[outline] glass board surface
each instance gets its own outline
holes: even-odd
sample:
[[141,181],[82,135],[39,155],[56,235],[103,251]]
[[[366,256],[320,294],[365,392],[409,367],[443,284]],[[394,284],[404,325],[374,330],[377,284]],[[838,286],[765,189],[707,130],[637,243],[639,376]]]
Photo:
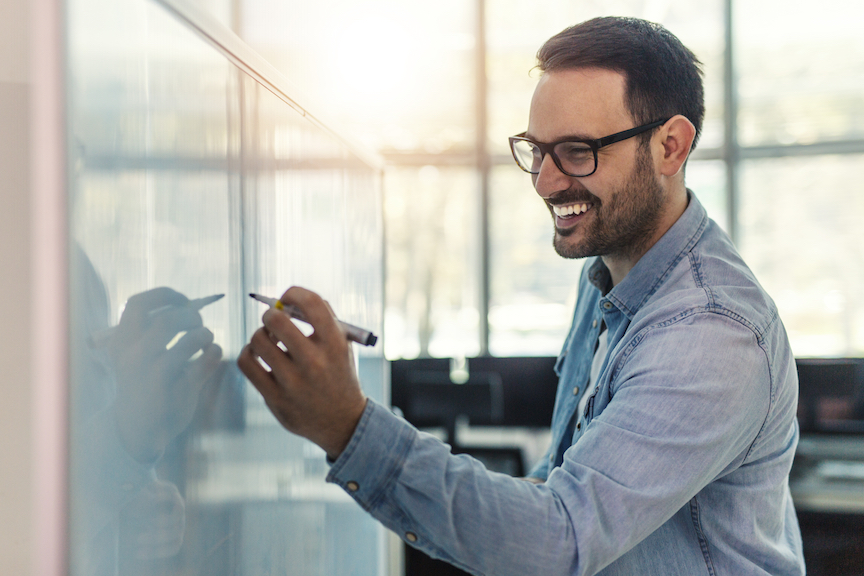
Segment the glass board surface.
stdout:
[[[385,531],[337,487],[324,483],[327,467],[323,450],[283,430],[236,368],[236,355],[259,324],[265,307],[247,297],[250,291],[276,297],[293,284],[308,287],[325,296],[342,320],[382,333],[383,228],[380,169],[363,162],[341,139],[303,115],[235,65],[220,51],[157,3],[144,0],[71,0],[67,1],[70,255],[70,562],[72,575],[379,575],[385,571]],[[354,348],[365,393],[386,402],[383,345]]]

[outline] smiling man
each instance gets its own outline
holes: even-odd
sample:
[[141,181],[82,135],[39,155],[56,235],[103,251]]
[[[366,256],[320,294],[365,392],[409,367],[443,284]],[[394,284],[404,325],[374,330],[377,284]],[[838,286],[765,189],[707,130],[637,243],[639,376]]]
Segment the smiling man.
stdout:
[[583,269],[574,319],[556,368],[560,381],[553,417],[551,447],[525,481],[490,472],[466,455],[453,456],[447,447],[364,397],[353,368],[350,348],[324,301],[300,287],[288,290],[281,301],[300,307],[316,330],[307,338],[283,314],[270,310],[238,362],[282,424],[324,447],[333,466],[327,479],[342,486],[361,506],[412,545],[478,575],[803,575],[800,532],[787,485],[798,437],[796,421],[797,379],[793,356],[775,306],[731,244],[684,183],[684,165],[699,135],[704,110],[701,75],[697,58],[664,28],[641,20],[603,17],[569,28],[548,41],[537,54],[542,75],[532,101],[527,132],[511,138],[512,153],[553,215],[555,250],[565,258],[592,258]]

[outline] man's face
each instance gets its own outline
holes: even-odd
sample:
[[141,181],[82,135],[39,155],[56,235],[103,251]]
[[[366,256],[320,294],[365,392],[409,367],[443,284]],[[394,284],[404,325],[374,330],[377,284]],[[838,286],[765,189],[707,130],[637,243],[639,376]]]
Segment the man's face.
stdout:
[[[553,243],[557,253],[566,258],[581,258],[591,256],[631,257],[640,254],[653,242],[665,198],[649,149],[640,145],[641,138],[636,137],[613,144],[598,151],[598,166],[595,174],[579,178],[567,176],[558,169],[551,157],[544,158],[539,174],[533,176],[535,190],[545,200],[553,218],[555,230]],[[620,73],[594,68],[548,72],[540,79],[532,100],[527,136],[537,141],[552,142],[567,138],[580,139],[594,139],[632,128],[636,125],[624,103],[625,79]]]

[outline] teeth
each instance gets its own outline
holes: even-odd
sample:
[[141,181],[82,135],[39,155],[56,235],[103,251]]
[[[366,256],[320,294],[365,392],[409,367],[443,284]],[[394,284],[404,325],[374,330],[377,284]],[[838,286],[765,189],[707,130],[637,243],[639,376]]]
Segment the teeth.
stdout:
[[581,204],[575,204],[563,206],[553,206],[554,213],[558,216],[565,217],[571,215],[577,215],[586,212],[588,208],[588,203],[583,203]]

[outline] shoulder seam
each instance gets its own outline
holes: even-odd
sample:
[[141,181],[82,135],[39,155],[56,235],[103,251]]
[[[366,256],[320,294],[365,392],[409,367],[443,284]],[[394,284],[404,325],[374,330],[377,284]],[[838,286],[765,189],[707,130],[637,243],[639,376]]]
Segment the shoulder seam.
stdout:
[[[663,321],[645,327],[635,334],[615,360],[614,365],[610,367],[608,393],[611,399],[614,387],[613,383],[621,367],[642,340],[650,333],[659,328],[670,326],[697,314],[712,314],[726,317],[736,322],[753,334],[760,349],[767,368],[769,377],[768,386],[769,398],[764,418],[759,430],[753,437],[742,460],[742,465],[747,460],[764,431],[775,403],[776,385],[765,345],[764,336],[755,326],[740,315],[720,306],[709,306],[701,308],[691,308]],[[767,326],[769,327],[775,323],[780,314],[775,309]]]

